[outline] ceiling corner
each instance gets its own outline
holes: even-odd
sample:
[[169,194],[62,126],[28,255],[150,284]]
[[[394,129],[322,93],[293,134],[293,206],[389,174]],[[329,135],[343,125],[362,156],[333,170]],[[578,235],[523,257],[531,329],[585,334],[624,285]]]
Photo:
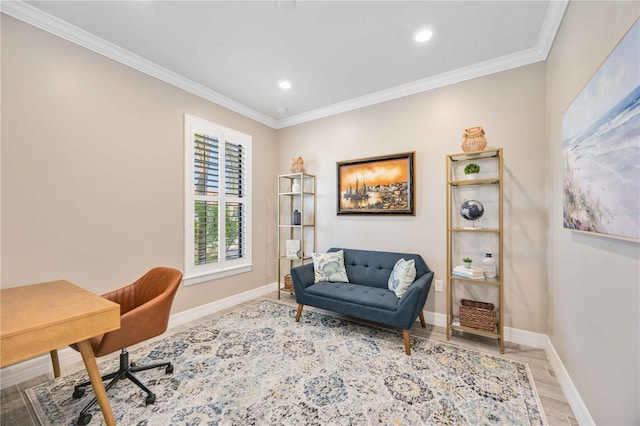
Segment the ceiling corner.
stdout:
[[544,61],[546,60],[550,51],[570,0],[559,0],[557,1],[550,1],[547,10],[539,36],[537,44],[537,48],[542,56]]

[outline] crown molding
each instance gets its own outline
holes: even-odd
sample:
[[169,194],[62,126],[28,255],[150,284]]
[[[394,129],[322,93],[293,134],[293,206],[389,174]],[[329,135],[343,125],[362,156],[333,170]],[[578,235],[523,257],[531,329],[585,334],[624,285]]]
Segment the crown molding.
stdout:
[[391,88],[278,120],[266,115],[139,56],[105,40],[25,3],[21,0],[0,2],[0,11],[15,18],[114,60],[153,77],[275,129],[283,128],[319,119],[449,85],[546,60],[569,2],[568,0],[550,1],[536,47],[472,65],[452,71]]
[[273,128],[276,126],[276,120],[208,88],[105,40],[49,14],[20,0],[18,1],[0,1],[0,12],[4,13],[17,19],[102,55],[195,95]]
[[284,128],[388,101],[407,96],[484,76],[546,60],[549,53],[568,4],[569,0],[561,0],[557,1],[550,1],[536,46],[532,48],[444,73],[338,103],[322,108],[284,118],[277,121],[276,129]]
[[538,48],[533,48],[524,51],[468,66],[451,71],[384,90],[338,103],[332,105],[278,120],[276,124],[276,129],[283,128],[319,119],[415,94],[499,72],[545,60]]
[[545,60],[548,56],[565,13],[569,3],[569,0],[558,0],[554,1],[550,1],[547,10],[543,24],[539,36],[537,47],[544,56]]

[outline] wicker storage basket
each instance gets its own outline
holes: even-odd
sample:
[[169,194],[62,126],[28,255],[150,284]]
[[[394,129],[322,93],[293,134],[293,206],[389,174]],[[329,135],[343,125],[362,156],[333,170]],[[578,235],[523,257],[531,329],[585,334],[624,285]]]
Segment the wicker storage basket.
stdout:
[[284,286],[285,290],[287,290],[291,292],[293,292],[293,284],[292,279],[290,274],[286,274],[284,277]]
[[490,303],[475,301],[466,299],[462,299],[461,304],[459,309],[460,313],[460,324],[463,326],[490,332],[494,332],[496,324],[496,314],[494,304]]
[[473,127],[464,130],[462,148],[464,152],[482,151],[486,147],[487,143],[484,135],[485,133],[482,127]]

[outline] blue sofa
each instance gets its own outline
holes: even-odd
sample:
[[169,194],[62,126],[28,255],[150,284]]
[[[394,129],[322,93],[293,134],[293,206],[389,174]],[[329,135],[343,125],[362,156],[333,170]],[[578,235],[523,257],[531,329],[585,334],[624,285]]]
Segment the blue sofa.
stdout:
[[[312,263],[292,268],[291,273],[298,308],[295,321],[299,322],[303,307],[307,305],[382,324],[403,330],[405,353],[411,356],[410,337],[410,329],[417,317],[420,317],[422,327],[426,326],[423,313],[423,309],[434,275],[420,255],[416,254],[398,253],[338,248],[330,248],[329,252],[344,250],[344,261],[349,283],[335,282],[324,282],[314,283],[314,269]],[[415,259],[416,277],[414,282],[402,297],[398,298],[394,292],[388,289],[388,281],[395,264],[401,257],[406,260]]]

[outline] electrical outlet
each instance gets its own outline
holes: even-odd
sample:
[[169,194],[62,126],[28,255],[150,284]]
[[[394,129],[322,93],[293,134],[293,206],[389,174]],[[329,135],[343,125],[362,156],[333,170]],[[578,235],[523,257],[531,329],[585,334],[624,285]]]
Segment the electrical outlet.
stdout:
[[435,280],[435,288],[436,292],[443,292],[443,280]]

